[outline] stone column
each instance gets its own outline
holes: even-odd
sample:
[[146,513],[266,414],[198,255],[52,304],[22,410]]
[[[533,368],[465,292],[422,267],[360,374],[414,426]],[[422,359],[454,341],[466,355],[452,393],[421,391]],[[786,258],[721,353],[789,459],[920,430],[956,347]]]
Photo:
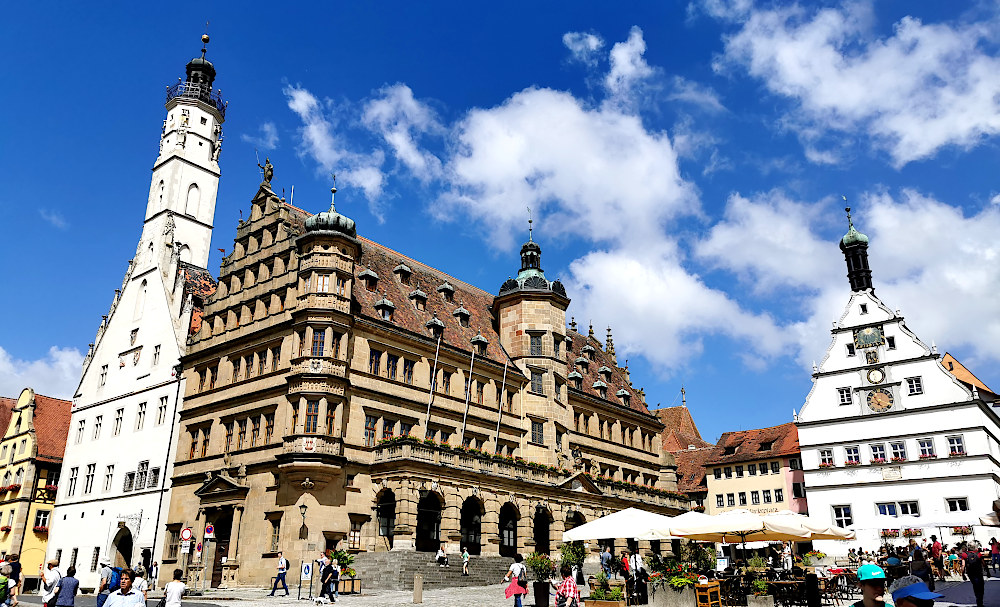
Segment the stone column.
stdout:
[[460,553],[461,533],[461,509],[464,497],[458,493],[454,487],[449,487],[450,491],[446,491],[442,486],[442,493],[444,493],[444,504],[441,517],[440,538],[445,544],[445,552],[451,554]]
[[231,559],[239,563],[239,547],[242,517],[244,512],[244,506],[239,505],[234,507],[234,514],[232,526],[231,537],[232,538],[230,551],[232,555]]
[[394,534],[392,551],[407,551],[411,552],[415,550],[415,536],[417,517],[416,507],[419,500],[419,493],[410,481],[397,487],[390,487],[396,496],[396,524],[394,528]]
[[484,493],[479,496],[483,501],[485,513],[482,518],[481,523],[481,544],[482,555],[496,556],[499,555],[500,540],[501,531],[499,527],[499,510],[502,505],[494,493]]

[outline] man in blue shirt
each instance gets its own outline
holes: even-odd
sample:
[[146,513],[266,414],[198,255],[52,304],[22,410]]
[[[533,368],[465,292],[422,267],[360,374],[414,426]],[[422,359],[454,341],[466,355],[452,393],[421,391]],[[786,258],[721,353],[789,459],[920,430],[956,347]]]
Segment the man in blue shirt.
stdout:
[[610,562],[612,558],[611,552],[609,547],[606,545],[604,550],[600,556],[600,561],[602,570],[609,578],[611,575]]
[[135,573],[131,568],[126,568],[121,573],[120,589],[110,594],[105,604],[105,607],[145,607],[145,598],[142,592],[133,589],[133,582],[135,578]]

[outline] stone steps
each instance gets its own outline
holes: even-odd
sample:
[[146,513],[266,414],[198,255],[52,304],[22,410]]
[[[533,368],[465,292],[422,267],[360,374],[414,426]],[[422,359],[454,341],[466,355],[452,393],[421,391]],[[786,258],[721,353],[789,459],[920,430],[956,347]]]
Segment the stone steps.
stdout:
[[395,590],[412,590],[414,575],[420,574],[424,577],[423,588],[439,588],[493,585],[499,583],[513,562],[511,558],[495,556],[471,556],[470,561],[470,576],[462,576],[461,554],[449,554],[450,567],[439,567],[436,562],[434,553],[426,552],[382,552],[378,553],[361,553],[356,556],[353,565],[365,587]]

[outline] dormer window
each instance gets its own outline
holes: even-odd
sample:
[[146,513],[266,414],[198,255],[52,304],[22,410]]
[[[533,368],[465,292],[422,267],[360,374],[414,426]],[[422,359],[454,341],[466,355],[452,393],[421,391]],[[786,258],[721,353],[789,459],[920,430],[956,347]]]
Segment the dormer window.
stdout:
[[400,263],[395,267],[393,271],[397,276],[401,284],[408,285],[410,284],[410,278],[412,274],[412,270],[404,263]]
[[445,324],[438,318],[436,313],[434,313],[433,318],[426,323],[425,326],[429,331],[432,337],[437,338],[442,337],[445,326]]
[[606,366],[602,365],[599,370],[598,373],[603,377],[605,381],[609,381],[612,374],[611,369]]
[[426,310],[427,294],[421,290],[418,285],[416,289],[410,292],[409,297],[417,310]]
[[461,326],[464,327],[469,327],[470,313],[462,304],[460,307],[453,311],[453,315],[458,319]]
[[736,454],[737,448],[736,446],[728,446],[724,448],[724,455],[732,455]]
[[572,371],[567,377],[570,382],[575,389],[581,389],[582,385],[582,375],[577,371]]
[[591,361],[593,361],[595,357],[595,348],[589,344],[586,344],[582,349],[583,354]]
[[602,381],[599,380],[594,383],[592,387],[597,391],[600,398],[605,399],[607,398],[607,385]]
[[446,302],[453,302],[455,289],[452,285],[446,281],[436,289],[442,296]]
[[364,283],[367,290],[372,292],[376,291],[378,280],[378,274],[373,271],[368,267],[357,276]]
[[630,396],[629,392],[624,389],[620,389],[616,394],[617,397],[620,398],[623,405],[628,406],[630,405]]
[[475,353],[481,356],[485,356],[487,351],[488,341],[480,332],[476,336],[472,338],[471,343],[475,351]]
[[759,451],[768,451],[772,449],[773,447],[773,441],[765,441],[760,444]]
[[383,293],[383,297],[374,304],[374,306],[383,320],[392,322],[394,310],[395,306]]
[[588,369],[589,361],[588,359],[581,356],[577,358],[574,362],[578,366],[582,369],[583,373],[586,373]]

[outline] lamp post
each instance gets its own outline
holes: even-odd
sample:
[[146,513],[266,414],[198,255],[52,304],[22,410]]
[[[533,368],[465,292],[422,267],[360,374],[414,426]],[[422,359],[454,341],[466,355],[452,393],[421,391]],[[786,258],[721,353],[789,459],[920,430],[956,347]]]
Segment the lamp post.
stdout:
[[[306,504],[301,504],[299,508],[302,518],[302,524],[299,531],[299,540],[308,540],[308,528],[306,525],[306,515],[308,508]],[[300,566],[300,574],[298,598],[301,598],[302,582],[302,576],[307,557],[306,554],[307,549],[306,542],[303,542],[303,547],[302,551],[303,557]],[[312,574],[311,572],[309,583],[309,594],[308,598],[312,599]]]

